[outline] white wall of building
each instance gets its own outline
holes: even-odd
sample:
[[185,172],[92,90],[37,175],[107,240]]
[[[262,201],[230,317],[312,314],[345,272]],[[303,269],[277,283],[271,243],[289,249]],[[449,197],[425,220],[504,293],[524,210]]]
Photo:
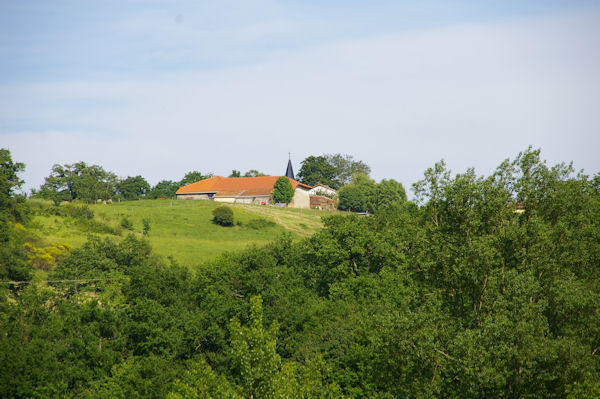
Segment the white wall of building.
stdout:
[[208,195],[209,194],[177,194],[176,197],[178,199],[182,199],[197,200],[199,199],[208,200],[210,199]]
[[311,189],[310,190],[309,192],[311,196],[319,195],[323,195],[329,197],[335,196],[337,193],[337,191],[328,187],[320,186],[316,186]]
[[310,208],[310,197],[309,190],[307,190],[298,186],[295,191],[292,201],[288,205],[288,207],[297,208],[301,208],[306,209]]
[[215,202],[230,203],[234,203],[236,202],[236,198],[234,197],[215,197],[214,200]]

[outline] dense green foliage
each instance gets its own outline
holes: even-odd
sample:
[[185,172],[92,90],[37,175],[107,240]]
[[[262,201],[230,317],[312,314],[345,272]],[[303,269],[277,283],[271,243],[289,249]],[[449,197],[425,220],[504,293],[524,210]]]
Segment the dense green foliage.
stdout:
[[333,154],[328,154],[320,156],[310,156],[303,160],[301,168],[298,173],[298,177],[301,182],[308,185],[314,186],[318,184],[323,184],[336,189],[349,184],[355,175],[360,174],[368,175],[370,172],[370,167],[361,161],[355,161],[351,155]]
[[132,177],[130,176],[125,179],[119,181],[116,185],[116,193],[126,200],[132,200],[139,199],[145,197],[150,190],[150,186],[146,180],[142,176],[138,175],[139,176]]
[[147,196],[149,198],[155,199],[160,198],[174,198],[177,190],[182,186],[212,177],[211,173],[207,174],[203,174],[197,171],[191,171],[187,173],[183,177],[180,181],[162,180],[160,181],[153,187],[148,191]]
[[183,177],[180,181],[162,180],[160,181],[149,191],[147,196],[154,199],[161,198],[174,198],[177,190],[182,186],[212,177],[211,173],[207,174],[203,174],[197,171],[191,171],[187,173]]
[[187,173],[186,173],[183,179],[179,182],[179,186],[183,186],[192,183],[212,177],[212,174],[208,173],[210,174],[205,175],[198,171],[191,171]]
[[25,169],[25,165],[22,163],[17,163],[13,162],[10,151],[6,149],[0,149],[0,209],[4,210],[9,209],[13,206],[15,190],[20,188],[24,182],[17,175]]
[[352,155],[337,153],[339,154],[328,154],[324,155],[329,164],[333,166],[336,172],[335,180],[337,188],[349,184],[355,175],[360,174],[369,175],[371,171],[370,167],[362,161],[356,161]]
[[36,194],[38,197],[51,200],[58,204],[64,201],[69,201],[78,200],[89,203],[94,202],[99,199],[105,200],[110,199],[114,196],[117,182],[117,178],[115,174],[105,171],[101,166],[95,165],[88,165],[84,162],[79,162],[74,164],[60,165],[56,164],[52,168],[51,174],[46,178],[44,183]]
[[341,210],[357,212],[365,212],[374,213],[381,209],[393,206],[397,206],[406,200],[406,193],[402,184],[392,179],[388,180],[384,179],[378,184],[363,174],[360,173],[355,175],[351,183],[343,187],[339,190],[338,197],[339,202],[338,207]]
[[212,221],[216,224],[223,226],[232,226],[234,223],[234,216],[233,212],[231,208],[226,206],[221,206],[216,208],[212,211],[213,217]]
[[271,194],[271,199],[272,203],[278,203],[287,204],[291,202],[293,198],[294,194],[294,189],[289,179],[284,176],[280,176],[277,180],[274,185],[273,190]]
[[24,163],[13,162],[10,151],[6,149],[0,149],[0,280],[27,280],[31,278],[32,267],[27,262],[26,254],[23,249],[25,238],[18,227],[22,223],[27,221],[30,213],[25,204],[23,196],[17,195],[16,191],[22,186],[23,182],[17,175],[25,169]]
[[335,188],[339,187],[335,179],[336,175],[336,171],[333,165],[328,162],[325,156],[310,156],[302,161],[301,165],[302,165],[298,173],[298,179],[303,183],[312,186],[319,184],[323,184]]
[[175,182],[168,180],[161,180],[152,188],[148,196],[150,198],[156,199],[159,198],[173,198],[176,192],[180,186],[179,182]]
[[434,165],[414,187],[417,203],[402,201],[394,206],[381,206],[373,216],[336,215],[326,218],[324,228],[306,240],[294,241],[287,234],[265,247],[226,254],[194,271],[154,256],[147,240],[131,235],[120,242],[93,239],[61,260],[48,276],[52,283],[34,283],[0,296],[0,392],[7,397],[106,397],[206,397],[225,398],[246,397],[473,398],[557,398],[594,397],[600,390],[600,178],[574,174],[570,165],[547,166],[540,160],[538,151],[527,150],[514,160],[503,162],[491,177],[479,177],[471,170],[453,176],[442,163]]

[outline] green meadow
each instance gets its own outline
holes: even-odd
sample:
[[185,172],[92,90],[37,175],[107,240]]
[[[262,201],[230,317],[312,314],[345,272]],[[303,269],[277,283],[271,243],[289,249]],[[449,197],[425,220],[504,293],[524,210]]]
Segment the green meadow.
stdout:
[[[93,212],[93,218],[83,224],[79,219],[42,212],[37,212],[32,226],[47,243],[61,242],[70,244],[74,247],[82,246],[90,234],[102,237],[121,238],[130,233],[143,236],[143,219],[149,220],[150,230],[147,237],[155,252],[166,257],[171,257],[180,264],[194,267],[225,252],[240,250],[252,245],[261,246],[288,232],[299,238],[311,235],[322,226],[321,217],[329,213],[322,211],[281,208],[253,205],[227,204],[234,212],[235,225],[230,227],[222,227],[212,223],[212,210],[223,204],[201,200],[156,200],[129,201],[110,204],[98,204],[88,205]],[[50,207],[50,202],[31,200],[38,208]],[[123,219],[129,220],[133,226],[130,230],[122,227]]]

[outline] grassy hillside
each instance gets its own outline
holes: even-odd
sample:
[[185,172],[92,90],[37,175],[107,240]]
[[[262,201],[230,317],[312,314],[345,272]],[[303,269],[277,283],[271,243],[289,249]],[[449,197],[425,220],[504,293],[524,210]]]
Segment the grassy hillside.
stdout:
[[[89,206],[93,213],[93,218],[88,220],[43,212],[34,217],[34,226],[48,243],[65,242],[77,247],[86,241],[89,234],[114,237],[124,237],[130,232],[141,236],[143,229],[143,219],[148,219],[151,227],[148,238],[156,252],[165,256],[171,256],[181,264],[195,266],[226,251],[233,251],[245,248],[249,245],[261,245],[266,244],[287,231],[299,236],[309,236],[321,227],[321,217],[327,213],[319,211],[278,208],[261,206],[231,204],[234,214],[236,225],[232,227],[221,227],[212,223],[212,210],[221,204],[209,201],[141,200],[104,205],[96,204]],[[131,221],[134,228],[130,231],[121,227],[123,217]],[[40,208],[51,208],[50,204],[33,201]]]

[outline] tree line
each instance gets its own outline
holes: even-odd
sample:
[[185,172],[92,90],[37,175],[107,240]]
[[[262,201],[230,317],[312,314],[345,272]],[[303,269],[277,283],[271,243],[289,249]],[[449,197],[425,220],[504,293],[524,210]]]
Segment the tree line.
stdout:
[[[5,397],[152,398],[351,398],[596,398],[600,396],[600,175],[577,174],[569,164],[545,165],[538,150],[529,149],[502,163],[491,176],[478,176],[473,169],[453,175],[442,162],[435,163],[413,187],[416,200],[382,204],[372,216],[337,214],[324,218],[324,229],[301,241],[286,235],[266,246],[228,254],[195,269],[156,256],[146,239],[132,235],[120,241],[93,238],[61,259],[48,273],[48,282],[0,286],[0,395]],[[31,277],[34,267],[21,252],[28,237],[28,203],[14,194],[21,182],[17,176],[22,167],[3,152],[0,200],[3,204],[0,255],[1,280]]]
[[141,175],[119,179],[114,173],[107,171],[102,167],[97,165],[89,165],[84,162],[78,162],[73,164],[53,165],[50,175],[46,177],[43,185],[37,190],[32,190],[32,197],[51,200],[57,205],[64,201],[78,201],[90,203],[100,200],[110,200],[114,199],[127,200],[166,198],[173,198],[178,188],[184,185],[211,177],[211,173],[205,174],[198,171],[189,171],[180,181],[162,180],[152,187]]

